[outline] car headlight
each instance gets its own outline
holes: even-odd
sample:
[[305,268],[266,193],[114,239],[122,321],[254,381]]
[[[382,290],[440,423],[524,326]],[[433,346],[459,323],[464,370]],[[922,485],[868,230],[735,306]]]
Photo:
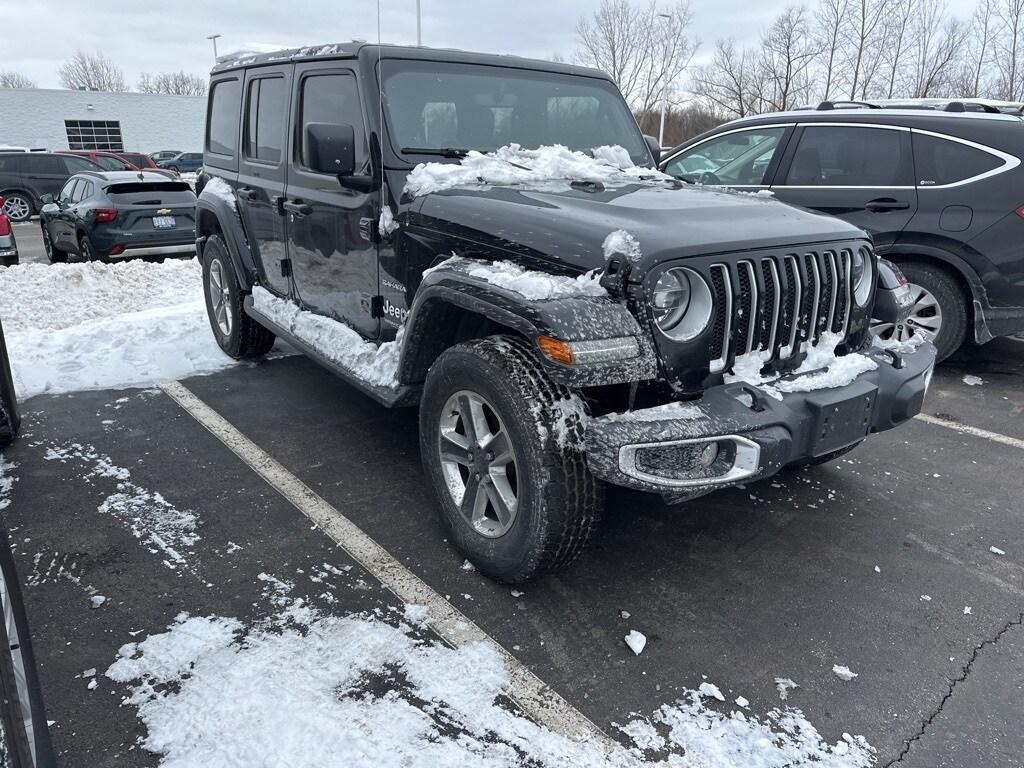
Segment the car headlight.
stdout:
[[673,268],[665,271],[659,278],[652,293],[651,308],[656,325],[663,334],[676,341],[690,341],[706,329],[711,319],[713,302],[711,292],[705,280],[694,271],[688,268]]
[[857,306],[864,306],[870,297],[874,279],[873,259],[862,248],[853,252],[851,263],[851,276],[853,288],[853,295]]

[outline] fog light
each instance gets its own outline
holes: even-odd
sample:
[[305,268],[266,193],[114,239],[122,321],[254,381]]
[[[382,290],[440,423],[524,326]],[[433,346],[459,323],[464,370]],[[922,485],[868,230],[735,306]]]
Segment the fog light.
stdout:
[[706,445],[701,452],[699,458],[700,465],[705,468],[710,468],[718,458],[719,452],[719,447],[717,442],[711,442],[706,444]]

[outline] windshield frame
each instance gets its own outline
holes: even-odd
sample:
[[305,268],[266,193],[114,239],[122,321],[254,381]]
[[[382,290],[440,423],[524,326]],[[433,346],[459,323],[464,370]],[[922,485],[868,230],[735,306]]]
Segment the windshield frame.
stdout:
[[[396,135],[389,106],[385,97],[386,80],[381,75],[382,67],[389,78],[393,74],[386,69],[389,63],[412,69],[453,68],[476,70],[488,69],[521,73],[525,76],[547,77],[553,80],[585,81],[605,91],[618,103],[628,116],[627,130],[633,132],[642,155],[642,162],[636,162],[636,166],[656,169],[657,165],[651,149],[632,112],[619,90],[611,80],[600,73],[567,73],[554,68],[549,69],[459,60],[412,58],[388,56],[373,62],[381,102],[379,107],[382,132],[386,134],[386,143],[391,154],[412,166],[425,162],[442,162],[458,159],[458,155],[444,154],[445,148],[415,147],[430,150],[429,152],[408,152]],[[475,147],[466,147],[465,149],[482,151]]]

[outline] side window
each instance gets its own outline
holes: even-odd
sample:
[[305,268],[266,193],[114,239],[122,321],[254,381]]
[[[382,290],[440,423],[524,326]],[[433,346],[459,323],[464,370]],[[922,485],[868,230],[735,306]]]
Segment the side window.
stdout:
[[31,175],[42,174],[69,175],[67,168],[71,166],[65,166],[65,158],[58,155],[36,154],[28,154],[24,159],[24,172]]
[[886,187],[913,185],[913,174],[905,131],[854,126],[806,126],[803,131],[784,181],[785,185],[799,186]]
[[80,183],[78,179],[71,178],[66,183],[59,193],[56,199],[63,202],[71,202],[73,197],[75,187]]
[[734,132],[710,139],[683,152],[666,165],[666,173],[686,181],[713,184],[738,185],[761,185],[766,183],[765,175],[778,149],[786,127],[775,127]]
[[75,191],[72,200],[76,203],[89,198],[93,193],[94,186],[92,182],[84,180],[79,180],[79,184]]
[[[92,162],[85,158],[72,155],[64,155],[63,160],[67,173],[71,174],[78,173],[82,171],[95,170],[96,166]],[[121,170],[122,166],[119,165],[115,170]]]
[[247,110],[245,152],[247,157],[261,161],[276,164],[281,158],[283,131],[282,117],[286,108],[286,98],[285,81],[282,77],[257,79],[250,82],[247,100]]
[[353,125],[356,137],[356,164],[358,168],[367,158],[366,140],[356,81],[353,76],[342,74],[308,76],[302,80],[300,102],[300,112],[299,155],[302,165],[306,166],[304,140],[306,126],[311,123],[349,124]]
[[224,80],[214,84],[210,97],[207,121],[207,150],[213,153],[229,156],[236,154],[241,93],[241,82],[237,80]]
[[98,155],[95,162],[104,170],[115,171],[125,170],[125,166],[123,162],[113,157]]
[[918,186],[937,186],[951,184],[975,177],[997,168],[1004,163],[1002,159],[988,152],[957,142],[921,133],[914,131],[913,136],[914,157]]
[[19,161],[22,153],[15,153],[0,153],[0,172],[5,173],[16,173],[21,170]]

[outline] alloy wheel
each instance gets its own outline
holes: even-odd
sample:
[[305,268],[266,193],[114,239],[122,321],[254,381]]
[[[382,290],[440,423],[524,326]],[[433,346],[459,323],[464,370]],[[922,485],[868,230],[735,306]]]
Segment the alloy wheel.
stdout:
[[27,200],[19,195],[13,195],[5,198],[3,209],[5,214],[13,221],[21,222],[28,219],[31,214],[31,205]]
[[519,478],[515,451],[508,431],[492,405],[480,394],[462,389],[449,397],[441,413],[438,446],[443,478],[452,500],[459,508],[462,515],[478,534],[489,538],[501,537],[513,526],[518,510]]
[[935,296],[928,290],[917,284],[909,283],[908,286],[914,298],[914,302],[910,315],[903,323],[894,323],[873,321],[870,329],[872,334],[886,340],[905,341],[918,334],[926,340],[934,343],[941,329],[942,319],[941,308]]
[[210,304],[214,319],[222,335],[226,337],[230,335],[233,324],[233,311],[230,299],[230,293],[224,273],[223,267],[219,259],[213,259],[210,264],[207,289],[210,300]]

